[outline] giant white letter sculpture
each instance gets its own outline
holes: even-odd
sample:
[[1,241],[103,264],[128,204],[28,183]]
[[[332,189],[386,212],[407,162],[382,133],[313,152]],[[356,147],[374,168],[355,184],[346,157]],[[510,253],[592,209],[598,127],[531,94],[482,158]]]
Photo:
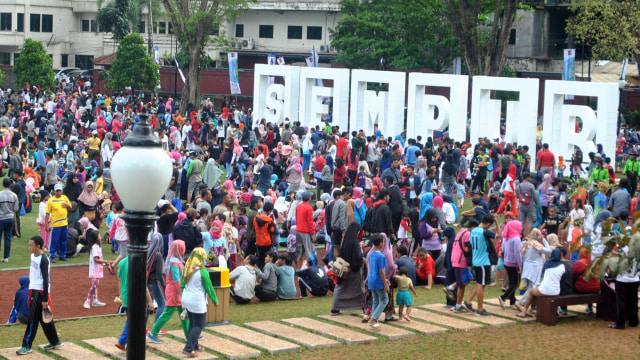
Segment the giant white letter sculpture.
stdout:
[[[449,126],[449,136],[457,141],[464,141],[466,137],[468,91],[468,76],[464,75],[409,73],[409,79],[407,117],[407,138],[414,138],[418,135],[431,136],[433,130],[443,131]],[[427,86],[440,87],[448,87],[450,91],[449,99],[440,95],[424,94]],[[438,111],[438,117],[434,116],[436,107]]]
[[[493,140],[500,137],[501,100],[491,99],[491,92],[497,90],[519,92],[519,101],[508,101],[506,113],[506,129],[504,141],[509,142],[515,142],[519,145],[527,145],[532,153],[536,146],[537,112],[539,79],[504,78],[500,77],[473,76],[470,139],[474,145],[479,137],[487,137]],[[535,156],[532,156],[530,169],[522,170],[532,170],[535,166]]]
[[[254,75],[254,100],[253,104],[254,118],[254,123],[259,122],[262,118],[266,118],[267,122],[281,124],[285,118],[289,118],[291,122],[298,121],[299,79],[300,67],[294,66],[271,66],[263,64],[256,64]],[[280,76],[285,78],[285,84],[275,84],[269,85],[269,76]]]
[[[599,83],[550,80],[545,82],[544,116],[543,129],[543,141],[549,144],[556,156],[563,155],[566,162],[574,152],[574,146],[579,146],[586,158],[586,154],[597,151],[596,142],[602,144],[605,153],[611,156],[613,167],[615,163],[615,155],[617,123],[617,111],[619,102],[618,83]],[[597,97],[597,114],[588,106],[564,104],[564,95],[586,96]],[[582,122],[582,129],[576,131],[576,121],[579,117]]]
[[[332,126],[338,125],[342,129],[348,129],[349,85],[349,69],[337,68],[319,68],[303,67],[300,71],[300,90],[299,119],[303,125],[309,126],[310,128],[321,123],[321,115],[328,113],[328,105],[321,103],[324,97],[333,97],[332,107],[333,106]],[[315,86],[315,79],[333,80],[333,88]]]
[[[362,129],[367,133],[373,133],[373,125],[377,123],[384,136],[394,137],[402,132],[404,128],[404,98],[406,82],[406,73],[398,72],[367,70],[351,70],[351,95],[350,122],[352,131]],[[367,82],[372,83],[388,83],[389,91],[381,91],[377,94],[372,90],[367,90]]]

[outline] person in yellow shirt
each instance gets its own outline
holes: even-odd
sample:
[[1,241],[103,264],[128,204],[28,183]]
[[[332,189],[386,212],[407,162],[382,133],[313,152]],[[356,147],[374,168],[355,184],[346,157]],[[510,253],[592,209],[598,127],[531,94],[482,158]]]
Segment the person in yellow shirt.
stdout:
[[101,141],[99,137],[98,138],[98,133],[97,129],[92,131],[92,135],[88,140],[87,138],[87,143],[89,147],[88,152],[88,161],[94,160],[98,161],[100,150]]
[[99,195],[101,195],[103,191],[104,186],[103,173],[103,169],[101,168],[97,168],[95,173],[96,177],[95,186],[94,191]]
[[67,251],[68,229],[68,219],[67,221],[68,212],[71,208],[71,204],[67,196],[63,195],[63,185],[59,183],[54,185],[54,196],[47,201],[46,212],[45,228],[47,231],[51,231],[50,246],[50,258],[52,263],[55,263],[56,252],[58,252],[61,261],[67,261],[66,255]]

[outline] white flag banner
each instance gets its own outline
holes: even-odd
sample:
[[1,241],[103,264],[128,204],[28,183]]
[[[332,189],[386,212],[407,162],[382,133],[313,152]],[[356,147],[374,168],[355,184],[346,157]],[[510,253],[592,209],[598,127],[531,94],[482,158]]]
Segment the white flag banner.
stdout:
[[[268,53],[267,55],[268,61],[268,65],[276,65],[276,53]],[[270,85],[274,84],[275,80],[275,77],[269,77],[268,80],[268,84]]]
[[279,57],[278,59],[277,57],[277,61],[276,59],[278,65],[285,65],[285,61],[284,57]]
[[184,84],[185,83],[186,85],[186,79],[181,69],[180,68],[179,64],[177,60],[177,58],[175,58],[176,66],[177,68],[181,78]]
[[156,64],[160,64],[160,60],[159,49],[156,45],[156,47],[154,47],[154,60]]
[[[315,47],[312,47],[311,51],[312,65],[309,65],[309,62],[307,62],[307,65],[311,67],[318,67],[319,60],[319,56],[317,51],[316,51]],[[316,79],[316,86],[323,87],[324,87],[322,79]]]

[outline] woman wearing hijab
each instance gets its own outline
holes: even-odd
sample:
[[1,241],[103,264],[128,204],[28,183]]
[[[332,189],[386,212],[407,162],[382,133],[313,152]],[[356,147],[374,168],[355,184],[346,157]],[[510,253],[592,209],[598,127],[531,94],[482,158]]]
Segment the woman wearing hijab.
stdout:
[[78,204],[78,198],[83,191],[82,187],[79,183],[79,180],[77,174],[73,172],[69,172],[67,176],[67,181],[65,186],[63,190],[63,194],[68,198],[72,205],[72,208],[68,212],[68,221],[70,225],[80,231],[78,227],[77,222],[80,217],[80,210]]
[[380,160],[378,166],[379,169],[378,176],[387,169],[390,168],[391,164],[391,152],[386,150],[383,154],[383,156]]
[[548,212],[549,198],[549,194],[548,189],[552,187],[551,182],[552,182],[552,178],[551,174],[544,174],[543,180],[538,189],[540,196],[540,204],[542,208],[542,213],[543,221],[547,218]]
[[454,192],[456,188],[455,183],[458,173],[458,167],[456,164],[452,153],[447,154],[445,162],[443,166],[443,172],[442,176],[444,188],[444,194],[451,196],[453,196]]
[[201,349],[198,343],[202,330],[206,324],[207,302],[207,294],[216,307],[219,306],[216,294],[205,266],[207,255],[203,248],[197,247],[191,253],[185,267],[181,283],[183,308],[187,311],[189,322],[189,329],[186,344],[182,351],[184,355],[192,357],[198,356],[197,350]]
[[[549,241],[545,240],[540,230],[534,228],[526,238],[522,251],[523,256],[522,263],[522,271],[521,275],[522,287],[527,290],[520,300],[516,303],[516,307],[521,311],[524,306],[529,293],[534,286],[540,282],[541,275],[545,256],[549,256],[554,248],[559,245],[558,237],[554,234],[548,235]],[[555,247],[550,245],[553,239]]]
[[105,140],[102,142],[101,147],[101,160],[104,167],[105,162],[107,161],[111,161],[114,155],[114,147],[112,141],[113,134],[111,132],[107,132],[105,135]]
[[542,273],[543,277],[540,285],[531,289],[528,296],[523,310],[515,316],[523,318],[526,317],[532,317],[532,311],[536,304],[536,296],[555,296],[560,294],[560,281],[565,271],[565,267],[561,260],[562,257],[560,249],[556,249],[551,252],[550,258],[544,265],[543,271]]
[[427,219],[431,219],[435,216],[437,219],[437,223],[440,229],[443,229],[447,227],[446,217],[443,210],[444,202],[441,196],[435,196],[432,203],[432,207],[428,209],[425,215]]
[[434,196],[432,192],[427,192],[422,195],[420,202],[419,217],[421,219],[423,219],[426,214],[427,210],[428,210],[433,206],[433,202]]
[[98,204],[99,196],[95,193],[93,183],[92,181],[86,181],[85,188],[82,192],[77,198],[78,203],[80,210],[80,214],[88,217],[92,224],[97,228],[100,226],[99,221]]
[[520,281],[519,276],[522,270],[523,262],[521,253],[522,243],[521,239],[522,223],[517,220],[512,220],[506,224],[503,230],[503,239],[502,250],[504,262],[504,266],[508,275],[509,285],[507,290],[499,298],[500,306],[504,309],[506,300],[510,300],[510,306],[514,306],[516,302],[515,293]]
[[326,163],[321,172],[321,185],[323,194],[326,193],[330,193],[333,184],[334,172],[334,164],[333,157],[327,155],[326,159]]
[[502,203],[495,214],[501,215],[504,210],[507,204],[510,203],[511,210],[516,218],[518,215],[518,210],[516,204],[516,197],[515,182],[517,179],[517,169],[515,165],[511,164],[509,168],[509,171],[502,185],[503,195],[504,193],[504,198]]
[[156,232],[152,234],[147,255],[147,267],[146,272],[149,291],[152,297],[158,305],[155,316],[154,322],[157,321],[160,316],[163,312],[165,307],[165,301],[164,292],[166,285],[165,280],[163,275],[164,271],[164,261],[162,256],[163,250],[163,239],[162,234]]
[[338,278],[334,291],[331,315],[340,315],[340,310],[357,310],[362,308],[362,298],[365,292],[365,288],[362,275],[363,255],[359,244],[358,235],[361,229],[360,225],[355,222],[351,222],[345,233],[339,252],[339,256],[349,263],[350,270],[345,278]]
[[292,157],[290,160],[290,166],[286,169],[287,182],[289,185],[288,190],[293,192],[297,192],[301,187],[303,180],[303,169],[300,163],[299,157]]

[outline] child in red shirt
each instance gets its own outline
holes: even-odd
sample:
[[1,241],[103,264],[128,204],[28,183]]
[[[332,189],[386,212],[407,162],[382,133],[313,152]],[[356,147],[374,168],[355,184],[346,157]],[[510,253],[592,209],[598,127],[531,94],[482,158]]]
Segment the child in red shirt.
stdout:
[[433,280],[435,276],[435,263],[430,253],[424,248],[420,247],[417,252],[417,257],[415,261],[416,268],[418,280],[418,282],[427,283],[426,290],[430,290],[433,284]]

